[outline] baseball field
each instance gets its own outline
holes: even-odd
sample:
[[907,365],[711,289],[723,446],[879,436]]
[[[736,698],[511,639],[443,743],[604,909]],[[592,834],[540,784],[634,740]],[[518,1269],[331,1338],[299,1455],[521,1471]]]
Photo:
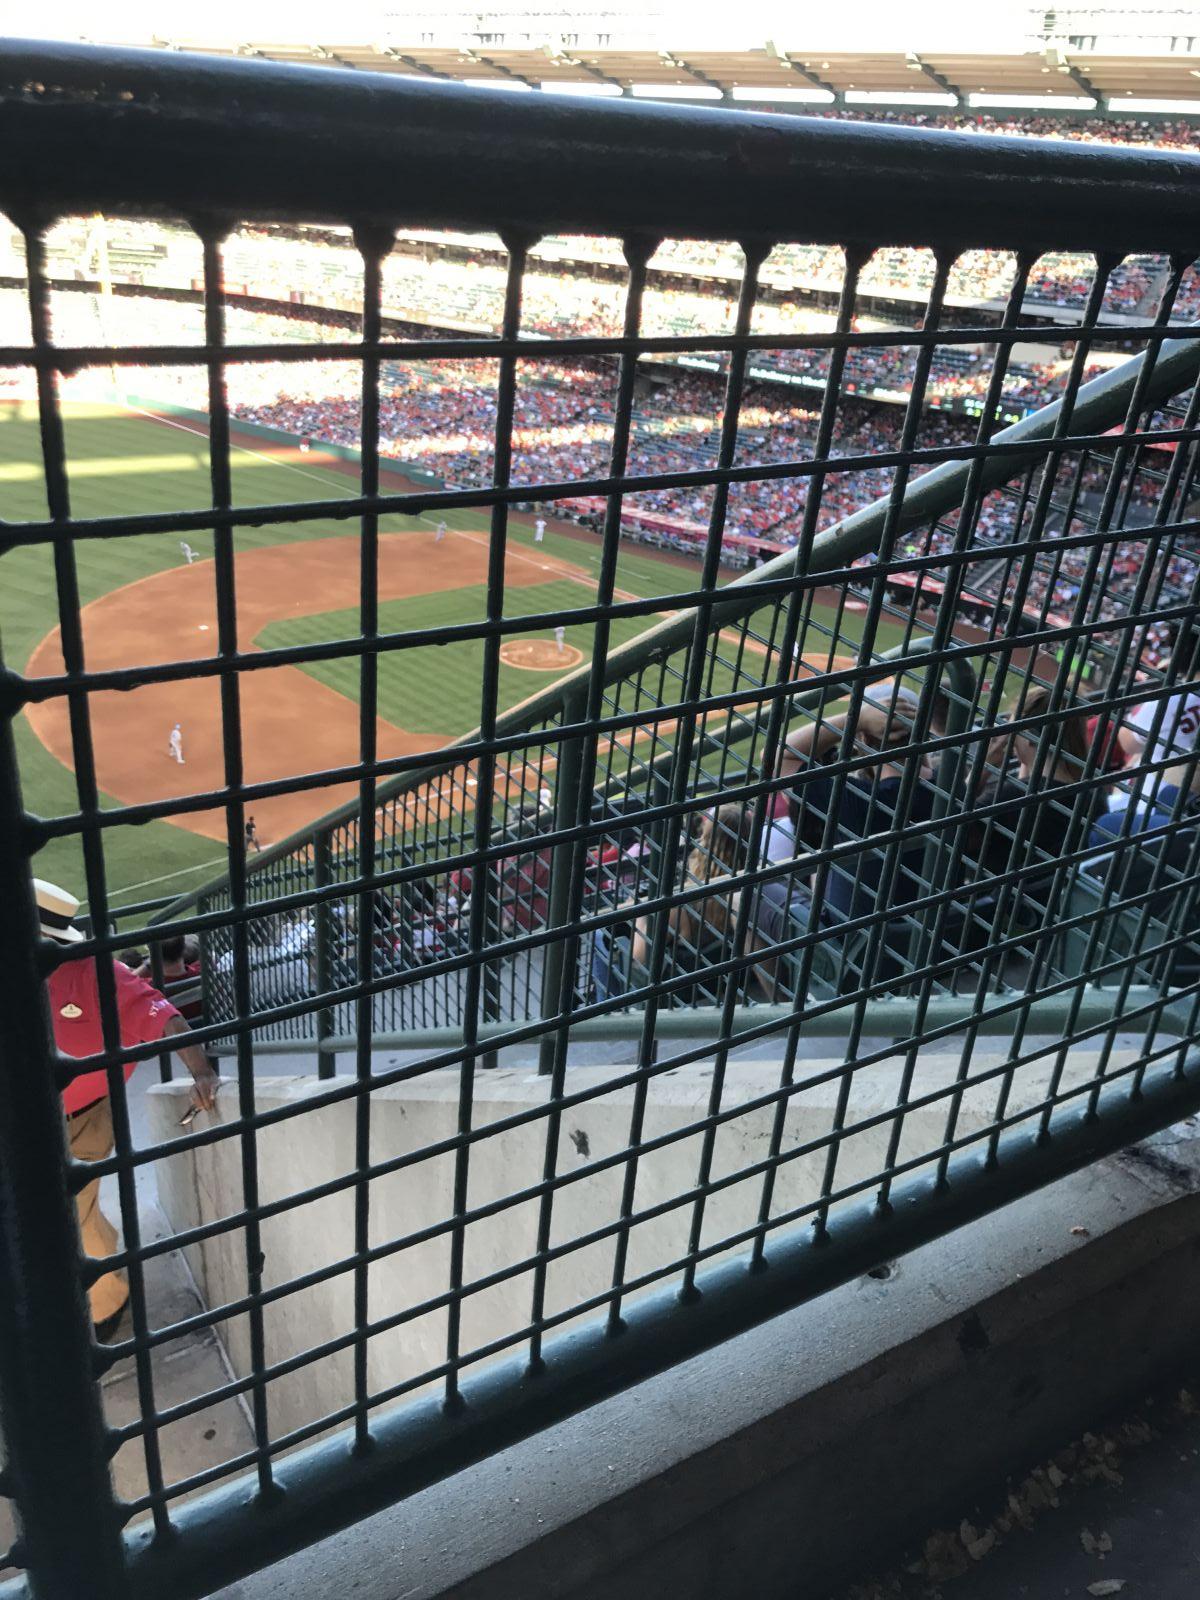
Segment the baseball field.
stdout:
[[[212,533],[187,535],[161,534],[76,540],[73,559],[82,610],[85,662],[90,670],[185,660],[215,654],[217,626]],[[358,635],[358,524],[333,519],[241,529],[235,535],[238,643],[244,649],[329,642]],[[110,807],[208,792],[226,782],[218,685],[214,679],[91,694],[89,709],[101,806]],[[203,430],[174,419],[97,404],[68,403],[64,409],[72,515],[111,517],[211,505],[207,443]],[[240,684],[245,779],[264,782],[352,763],[358,754],[358,660],[347,658],[245,673]],[[484,620],[488,551],[487,512],[452,513],[439,539],[435,518],[386,517],[380,527],[380,631],[392,634]],[[435,749],[478,723],[483,643],[474,641],[397,650],[380,657],[377,739],[383,756]],[[225,821],[221,810],[204,810],[136,827],[123,825],[104,830],[108,889],[127,900],[183,891],[224,865]],[[550,520],[543,543],[535,543],[531,517],[513,517],[506,566],[505,617],[547,616],[594,602],[600,545],[593,536]],[[0,644],[6,664],[35,678],[62,671],[55,553],[42,545],[10,548],[0,565]],[[238,434],[231,464],[237,505],[344,497],[356,492],[344,462]],[[30,707],[17,723],[17,743],[25,805],[43,817],[69,816],[79,809],[72,731],[64,698]],[[592,654],[592,625],[567,622],[561,649],[549,619],[545,627],[514,634],[504,647],[499,690],[501,710],[515,704]],[[0,516],[11,522],[47,516],[40,438],[32,406],[0,405]],[[691,588],[698,570],[685,561],[624,543],[616,579],[620,598],[652,598]],[[266,800],[253,808],[261,839],[270,843],[314,820],[351,793],[344,784]],[[48,844],[36,870],[83,893],[79,845],[69,838]],[[655,618],[614,620],[613,644],[634,636]],[[170,755],[171,730],[180,725],[183,766]],[[857,622],[847,615],[841,637],[852,643]]]

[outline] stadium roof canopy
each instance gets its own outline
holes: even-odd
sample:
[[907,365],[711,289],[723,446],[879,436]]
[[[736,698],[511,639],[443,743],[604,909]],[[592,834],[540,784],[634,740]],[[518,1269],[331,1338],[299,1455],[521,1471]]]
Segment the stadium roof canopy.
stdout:
[[1200,111],[1200,54],[1112,55],[1065,52],[1053,45],[1043,51],[1009,55],[929,52],[821,53],[790,51],[769,43],[760,49],[727,52],[636,49],[575,49],[529,45],[522,48],[376,45],[335,42],[274,44],[269,41],[248,41],[224,48],[179,37],[153,42],[163,48],[464,81],[555,88],[590,85],[629,92],[633,89],[725,97],[810,94],[816,99],[873,96],[947,95],[966,103],[971,96],[1012,97],[1016,100],[1045,97],[1051,110],[1056,98],[1073,108],[1088,98],[1117,110],[1122,100],[1193,101]]

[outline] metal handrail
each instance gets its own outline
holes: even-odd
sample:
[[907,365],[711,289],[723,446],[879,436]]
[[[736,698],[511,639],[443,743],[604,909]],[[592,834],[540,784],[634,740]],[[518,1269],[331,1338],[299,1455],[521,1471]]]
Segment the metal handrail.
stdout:
[[0,189],[9,205],[50,213],[78,209],[188,217],[214,212],[317,222],[382,218],[389,194],[408,224],[479,231],[572,232],[740,240],[877,241],[901,244],[1136,252],[1152,237],[1160,250],[1200,253],[1195,160],[1175,153],[984,136],[968,139],[934,130],[618,101],[597,104],[551,93],[521,96],[360,72],[313,73],[264,62],[9,40],[0,56]]

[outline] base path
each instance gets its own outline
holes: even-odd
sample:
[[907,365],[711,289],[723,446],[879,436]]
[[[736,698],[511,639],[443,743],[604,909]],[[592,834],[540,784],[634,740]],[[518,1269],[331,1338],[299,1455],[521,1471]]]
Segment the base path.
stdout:
[[[211,678],[91,694],[89,702],[99,786],[124,805],[169,799],[220,788],[225,782],[219,681]],[[154,574],[92,601],[82,611],[85,657],[90,672],[208,658],[217,652],[214,562],[208,560]],[[352,764],[359,760],[358,706],[296,665],[239,673],[245,782],[265,783]],[[236,572],[239,648],[250,652],[259,633],[272,621],[357,607],[359,599],[358,543],[347,536],[272,546],[237,554]],[[437,544],[430,529],[379,536],[379,598],[393,600],[487,583],[487,537],[452,530]],[[252,803],[260,837],[268,844],[300,829],[357,794],[356,785],[347,782]],[[506,585],[523,588],[565,577],[596,584],[582,569],[548,554],[510,545],[506,565]],[[68,768],[74,765],[66,700],[60,697],[28,708],[29,721],[42,743]],[[411,733],[379,718],[376,731],[382,759],[443,748],[454,735]],[[63,672],[59,631],[55,628],[35,649],[26,668],[31,679]],[[179,815],[176,824],[223,843],[226,835],[222,810]],[[174,724],[182,724],[184,766],[167,753]]]

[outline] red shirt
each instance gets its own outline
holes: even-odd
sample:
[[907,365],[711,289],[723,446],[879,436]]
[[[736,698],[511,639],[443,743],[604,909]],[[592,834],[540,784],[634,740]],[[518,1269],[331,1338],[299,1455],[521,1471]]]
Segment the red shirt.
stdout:
[[[1099,755],[1098,765],[1101,772],[1119,772],[1130,763],[1130,757],[1120,744],[1118,736],[1119,726],[1117,720],[1110,716]],[[1086,721],[1086,736],[1090,745],[1095,739],[1101,716],[1097,714]]]
[[[90,957],[66,962],[50,975],[47,988],[56,1045],[61,1055],[80,1059],[104,1050],[95,959]],[[151,985],[117,960],[113,964],[121,1044],[126,1047],[160,1039],[168,1022],[180,1012]],[[62,1092],[65,1113],[79,1111],[108,1094],[108,1078],[103,1070],[78,1075]],[[135,1063],[125,1065],[126,1080],[133,1074]]]
[[[200,994],[196,993],[194,998],[187,1000],[178,997],[172,1002],[183,1018],[191,1026],[198,1026],[202,1020],[203,1010],[203,1002]],[[164,978],[167,984],[178,984],[189,978],[198,980],[200,973],[200,966],[199,962],[185,964],[183,972]]]

